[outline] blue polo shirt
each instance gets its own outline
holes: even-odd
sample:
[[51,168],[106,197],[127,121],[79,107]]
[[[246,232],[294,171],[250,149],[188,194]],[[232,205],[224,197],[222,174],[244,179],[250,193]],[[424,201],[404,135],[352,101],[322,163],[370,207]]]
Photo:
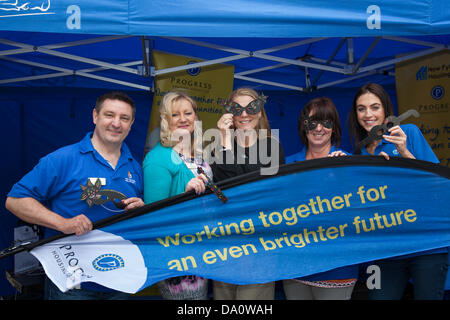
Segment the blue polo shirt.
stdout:
[[[61,148],[40,159],[39,163],[17,183],[13,186],[8,196],[18,198],[30,197],[37,200],[56,213],[66,218],[72,218],[82,213],[94,222],[113,215],[119,214],[124,211],[115,207],[113,203],[109,201],[101,205],[89,205],[86,200],[81,200],[82,190],[81,186],[86,186],[89,178],[94,183],[99,177],[102,183],[101,189],[111,189],[121,192],[127,197],[143,197],[143,178],[142,169],[138,162],[133,158],[127,146],[122,144],[120,158],[114,170],[108,163],[94,148],[91,142],[92,131],[78,143]],[[112,290],[94,283],[83,283],[80,287],[96,291],[112,291]],[[60,233],[46,227],[44,231],[46,237]]]
[[[426,140],[417,126],[413,124],[404,124],[399,126],[403,130],[407,137],[407,148],[413,155],[416,159],[421,160],[427,161],[435,163],[439,163],[439,160],[434,153]],[[383,151],[390,156],[401,156],[398,152],[394,144],[383,139],[381,141],[374,151],[374,155],[378,155],[382,151]],[[423,252],[405,255],[397,258],[405,258],[428,254],[444,253],[448,253],[448,248],[444,248],[429,250]],[[361,155],[370,155],[365,148],[361,148]]]
[[[71,218],[83,213],[92,221],[96,221],[124,211],[117,208],[109,201],[102,205],[95,205],[89,206],[86,200],[81,200],[82,190],[81,185],[86,186],[89,178],[93,184],[98,177],[102,182],[101,189],[111,189],[121,192],[127,197],[143,197],[143,178],[141,166],[132,156],[127,146],[122,144],[120,158],[114,170],[108,163],[94,148],[91,142],[92,131],[78,143],[61,148],[40,159],[39,163],[18,182],[12,188],[7,196],[19,198],[30,197],[42,203],[51,210],[66,218]],[[46,238],[60,232],[46,228],[45,233]]]
[[[306,160],[306,146],[299,151],[299,152],[292,155],[286,157],[286,163],[290,163],[295,162],[302,161]],[[349,155],[349,153],[343,150],[339,149],[332,145],[330,150],[330,154],[335,151],[341,151],[345,153],[347,155]]]
[[[350,266],[347,266],[316,274],[309,276],[298,278],[296,279],[298,280],[313,281],[328,280],[349,279],[353,279],[358,278],[359,269],[359,265],[354,265]],[[290,163],[295,162],[302,161],[306,160],[306,147],[300,150],[301,151],[290,156],[286,157],[286,163]],[[346,151],[339,149],[334,146],[332,146],[330,150],[330,154],[335,151],[341,151],[348,155],[350,155]]]
[[[434,153],[418,127],[413,124],[404,124],[399,126],[403,130],[407,137],[407,149],[413,154],[416,159],[427,161],[435,163],[439,163],[438,159]],[[376,148],[373,155],[378,155],[382,151],[383,151],[390,156],[400,156],[396,148],[395,144],[382,139],[380,143]],[[370,155],[364,147],[360,150],[362,155]]]

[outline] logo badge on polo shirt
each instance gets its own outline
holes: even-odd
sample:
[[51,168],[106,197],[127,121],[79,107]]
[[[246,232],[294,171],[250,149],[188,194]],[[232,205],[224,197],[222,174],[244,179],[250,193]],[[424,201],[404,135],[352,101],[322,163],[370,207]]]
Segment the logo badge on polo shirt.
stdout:
[[133,178],[131,173],[132,172],[128,171],[128,177],[125,178],[125,181],[130,183],[135,184],[136,182]]

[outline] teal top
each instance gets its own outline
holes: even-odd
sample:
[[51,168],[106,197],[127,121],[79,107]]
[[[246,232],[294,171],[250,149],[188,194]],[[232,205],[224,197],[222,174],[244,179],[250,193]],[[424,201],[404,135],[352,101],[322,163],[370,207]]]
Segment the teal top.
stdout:
[[145,157],[143,164],[144,186],[144,202],[147,204],[161,200],[184,192],[187,184],[195,176],[192,172],[185,164],[178,155],[171,147],[165,147],[158,143],[155,147],[151,149]]

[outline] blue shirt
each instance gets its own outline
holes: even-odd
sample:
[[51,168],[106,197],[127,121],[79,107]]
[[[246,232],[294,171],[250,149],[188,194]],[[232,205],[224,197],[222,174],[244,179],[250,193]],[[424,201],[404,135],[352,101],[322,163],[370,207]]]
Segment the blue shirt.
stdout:
[[[435,163],[439,163],[439,160],[434,153],[426,140],[417,126],[413,124],[404,124],[399,126],[403,130],[407,137],[406,146],[407,148],[412,154],[416,159],[421,160],[427,161]],[[383,151],[390,156],[401,156],[398,152],[394,144],[383,139],[381,141],[374,151],[374,155],[378,155],[382,151]],[[438,249],[429,250],[419,253],[409,254],[400,257],[403,258],[412,257],[420,255],[429,254],[444,253],[448,252],[448,248],[442,248]],[[370,155],[365,148],[361,148],[361,155]]]
[[[86,186],[89,178],[94,184],[98,177],[102,182],[101,189],[111,189],[121,192],[127,197],[143,197],[143,179],[141,166],[132,156],[127,146],[122,144],[121,155],[114,170],[108,163],[94,148],[90,140],[92,133],[88,133],[83,140],[75,144],[63,147],[43,157],[35,167],[13,186],[8,196],[18,198],[30,197],[37,200],[56,213],[66,218],[71,218],[84,213],[92,222],[123,212],[114,206],[110,201],[100,205],[89,206],[86,200],[81,200],[82,190],[81,186]],[[84,282],[81,287],[97,290],[106,291],[111,290],[98,285]],[[45,237],[59,233],[60,232],[45,227]]]
[[[298,280],[313,281],[327,280],[350,279],[354,279],[358,277],[359,268],[358,265],[354,265],[350,266],[346,266],[321,273],[299,278],[297,278]],[[286,157],[286,163],[290,163],[295,162],[302,161],[306,160],[306,147],[300,150],[301,151],[290,156]],[[332,146],[330,150],[330,154],[335,151],[341,151],[348,155],[348,153],[333,146]]]
[[[100,205],[89,206],[86,200],[80,200],[83,191],[81,185],[86,186],[89,178],[94,183],[97,178],[101,178],[102,184],[101,189],[111,189],[121,192],[127,197],[142,197],[143,191],[143,180],[141,167],[132,156],[127,146],[122,143],[121,156],[114,170],[108,163],[94,148],[90,139],[92,133],[88,133],[83,140],[78,143],[61,148],[40,159],[39,163],[18,182],[12,188],[8,196],[18,198],[31,197],[46,205],[49,209],[66,218],[71,218],[83,213],[93,222],[121,212],[110,202]],[[46,228],[45,233],[46,237],[59,232]]]
[[[399,126],[403,130],[407,137],[406,144],[407,149],[413,154],[416,159],[427,161],[435,163],[439,163],[438,159],[434,153],[418,127],[413,124],[404,124]],[[374,151],[374,155],[378,155],[382,151],[383,151],[390,156],[400,156],[394,144],[383,139],[381,141]],[[362,155],[370,155],[364,147],[360,150]]]
[[[286,163],[290,163],[295,162],[302,161],[306,160],[306,146],[299,151],[299,152],[292,155],[286,157]],[[329,154],[330,154],[335,151],[341,151],[345,153],[346,155],[350,155],[346,151],[339,149],[332,145]]]

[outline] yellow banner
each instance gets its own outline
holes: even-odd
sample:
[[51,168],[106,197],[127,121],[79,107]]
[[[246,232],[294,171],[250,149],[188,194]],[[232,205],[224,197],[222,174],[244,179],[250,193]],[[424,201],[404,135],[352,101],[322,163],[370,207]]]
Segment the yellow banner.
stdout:
[[398,108],[399,115],[410,109],[414,109],[418,111],[421,117],[417,118],[410,118],[405,121],[416,124],[420,129],[443,166],[450,167],[450,114],[449,110],[450,94],[450,51],[446,51],[440,52],[410,61],[400,63],[396,65],[396,83]]
[[[149,125],[147,135],[145,150],[145,155],[159,140],[159,106],[163,96],[169,91],[176,89],[180,89],[187,93],[196,101],[198,108],[198,116],[202,123],[203,130],[216,127],[217,122],[223,113],[223,108],[222,103],[231,92],[233,90],[234,66],[221,64],[190,69],[167,74],[161,75],[155,77],[155,90]],[[195,63],[204,61],[199,59],[157,51],[153,51],[152,58],[156,70],[158,70]]]

